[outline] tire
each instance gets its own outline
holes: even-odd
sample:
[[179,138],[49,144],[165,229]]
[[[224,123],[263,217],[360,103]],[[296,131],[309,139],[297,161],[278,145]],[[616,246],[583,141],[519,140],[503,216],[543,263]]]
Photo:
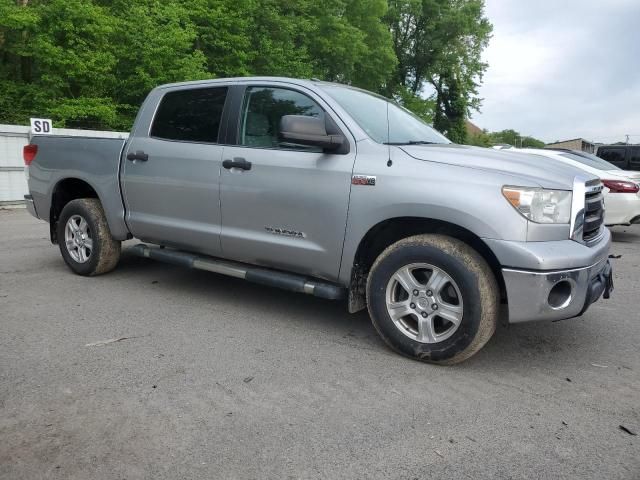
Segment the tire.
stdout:
[[59,246],[62,256],[66,263],[74,273],[85,276],[92,276],[106,273],[114,269],[119,261],[121,250],[121,242],[114,239],[111,235],[103,209],[98,199],[91,198],[73,200],[65,205],[58,220],[57,227],[57,235]]
[[425,362],[441,364],[453,364],[461,362],[478,352],[489,340],[495,331],[499,313],[499,287],[491,269],[484,259],[473,249],[461,241],[442,235],[426,234],[411,237],[401,240],[387,248],[373,264],[367,282],[367,303],[372,322],[379,334],[392,349],[403,355]]

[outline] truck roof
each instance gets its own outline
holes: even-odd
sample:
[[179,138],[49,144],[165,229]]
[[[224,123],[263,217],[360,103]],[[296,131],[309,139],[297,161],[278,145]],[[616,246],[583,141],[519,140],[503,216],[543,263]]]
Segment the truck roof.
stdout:
[[619,148],[627,148],[636,147],[640,146],[640,144],[600,144],[602,145],[597,145],[598,148],[604,148],[604,147],[608,148],[612,147]]
[[202,85],[222,83],[236,83],[250,81],[274,81],[299,85],[306,86],[314,85],[322,83],[326,84],[332,82],[327,82],[316,79],[300,79],[288,77],[268,76],[249,76],[245,77],[239,77],[219,78],[199,80],[182,82],[178,82],[160,85],[155,88],[161,89],[193,85]]

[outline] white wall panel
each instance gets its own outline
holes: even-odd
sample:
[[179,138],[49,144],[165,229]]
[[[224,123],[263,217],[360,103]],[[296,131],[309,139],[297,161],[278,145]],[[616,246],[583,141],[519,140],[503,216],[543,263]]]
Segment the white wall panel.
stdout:
[[24,195],[28,192],[26,178],[23,171],[0,171],[0,202],[11,202],[24,199]]
[[28,143],[28,139],[27,135],[11,134],[4,134],[0,131],[0,167],[15,167],[24,166],[22,155],[23,146]]

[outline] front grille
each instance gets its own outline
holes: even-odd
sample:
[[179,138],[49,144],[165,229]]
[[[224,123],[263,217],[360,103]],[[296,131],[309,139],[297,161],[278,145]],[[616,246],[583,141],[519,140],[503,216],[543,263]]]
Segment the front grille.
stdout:
[[602,184],[598,181],[588,182],[585,198],[585,215],[583,227],[583,240],[587,243],[597,238],[601,233],[603,229],[604,217],[604,198],[602,192]]

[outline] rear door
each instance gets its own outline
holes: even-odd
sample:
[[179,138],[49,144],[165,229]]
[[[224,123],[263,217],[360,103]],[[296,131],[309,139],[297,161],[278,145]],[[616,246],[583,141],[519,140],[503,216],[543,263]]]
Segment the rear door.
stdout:
[[170,89],[163,95],[147,132],[137,132],[130,140],[124,153],[122,181],[124,199],[127,210],[126,220],[132,235],[145,241],[178,247],[215,255],[220,254],[220,230],[219,180],[222,151],[221,139],[226,131],[224,113],[228,90],[227,86],[210,86]]
[[225,146],[223,158],[250,163],[250,169],[221,168],[222,248],[224,257],[250,263],[288,270],[330,279],[338,277],[346,224],[352,173],[355,157],[355,145],[346,128],[336,116],[331,117],[348,140],[350,146],[342,153],[325,153],[319,148],[282,142],[279,137],[280,118],[284,115],[307,115],[322,118],[332,114],[321,98],[304,88],[293,85],[268,84],[237,86],[236,110],[239,114],[234,129],[236,146]]

